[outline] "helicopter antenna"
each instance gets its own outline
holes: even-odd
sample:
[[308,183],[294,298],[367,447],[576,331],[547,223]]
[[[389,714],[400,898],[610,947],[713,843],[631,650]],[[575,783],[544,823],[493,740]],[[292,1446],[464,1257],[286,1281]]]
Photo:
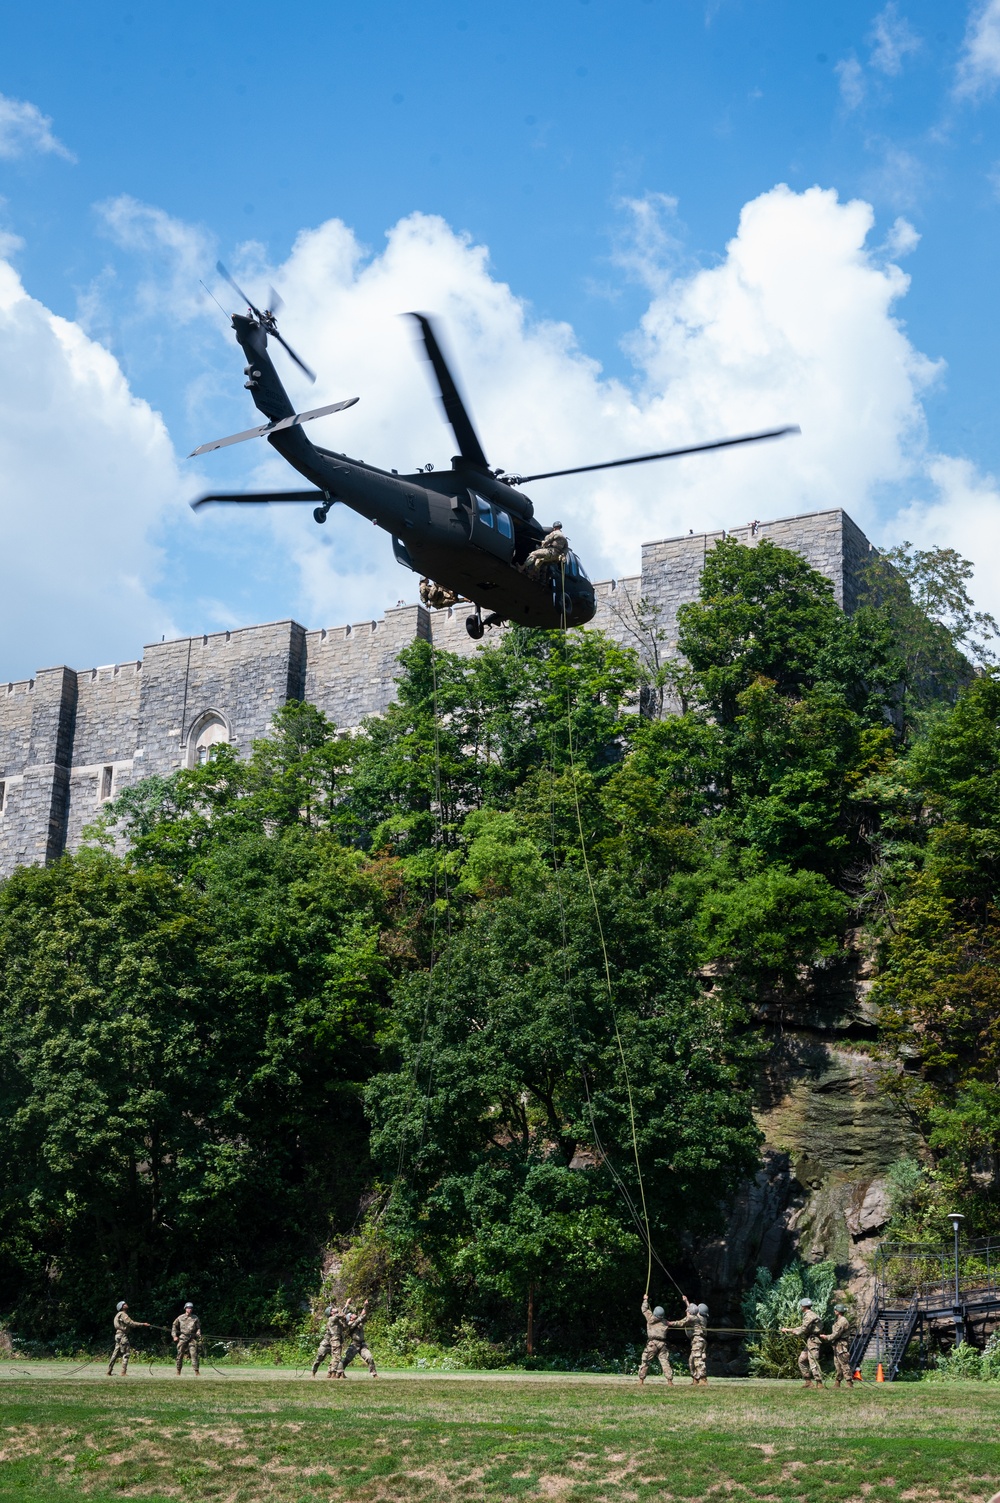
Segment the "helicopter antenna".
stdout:
[[204,280],[199,278],[200,284],[220,309],[228,323],[231,317],[222,305],[208,287]]

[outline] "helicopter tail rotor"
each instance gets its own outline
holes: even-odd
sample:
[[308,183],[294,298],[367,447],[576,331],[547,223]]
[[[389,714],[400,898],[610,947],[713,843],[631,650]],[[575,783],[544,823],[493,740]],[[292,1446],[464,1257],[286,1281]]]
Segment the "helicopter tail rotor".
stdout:
[[273,336],[312,383],[316,382],[316,375],[312,370],[291,347],[278,330],[275,316],[283,305],[281,298],[272,288],[270,292],[272,307],[262,311],[255,306],[235,281],[220,259],[216,267],[217,272],[232,287],[267,334]]

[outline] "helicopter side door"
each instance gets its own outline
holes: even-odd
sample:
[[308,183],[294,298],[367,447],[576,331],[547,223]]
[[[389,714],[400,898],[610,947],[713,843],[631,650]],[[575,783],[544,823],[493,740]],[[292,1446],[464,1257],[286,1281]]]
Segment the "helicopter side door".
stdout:
[[475,492],[470,492],[472,507],[472,529],[471,542],[484,551],[508,563],[512,563],[514,551],[514,533],[511,515],[500,506],[489,501]]

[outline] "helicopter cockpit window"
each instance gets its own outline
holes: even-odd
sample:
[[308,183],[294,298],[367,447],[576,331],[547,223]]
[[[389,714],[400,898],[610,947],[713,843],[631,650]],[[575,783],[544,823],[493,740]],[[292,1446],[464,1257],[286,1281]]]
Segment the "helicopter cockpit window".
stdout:
[[506,538],[512,539],[513,535],[512,523],[509,514],[499,507],[495,511],[498,531]]
[[567,555],[566,568],[566,573],[572,576],[587,579],[588,577],[579,560],[573,551],[569,551]]
[[476,493],[475,498],[478,519],[484,525],[493,529],[494,523],[493,511],[488,501]]

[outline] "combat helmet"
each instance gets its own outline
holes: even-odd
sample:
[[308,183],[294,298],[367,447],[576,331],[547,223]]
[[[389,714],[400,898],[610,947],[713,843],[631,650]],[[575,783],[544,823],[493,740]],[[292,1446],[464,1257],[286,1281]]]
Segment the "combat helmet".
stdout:
[[123,1301],[119,1301],[116,1307],[116,1311],[119,1312],[126,1308],[126,1301],[122,1300]]
[[655,1319],[663,1319],[665,1316],[665,1309],[661,1306],[656,1306],[652,1313]]

